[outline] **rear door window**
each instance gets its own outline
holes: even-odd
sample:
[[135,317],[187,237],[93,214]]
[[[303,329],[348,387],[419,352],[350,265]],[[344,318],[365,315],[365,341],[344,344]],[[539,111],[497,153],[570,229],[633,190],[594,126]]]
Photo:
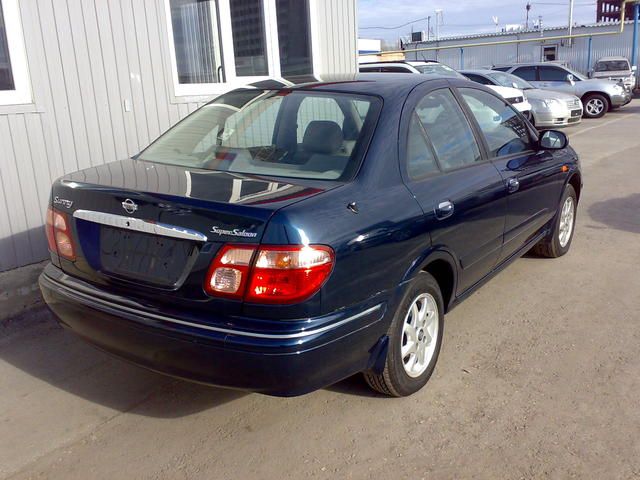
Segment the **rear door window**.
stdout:
[[470,125],[453,94],[449,89],[438,89],[424,96],[416,107],[415,112],[419,119],[433,146],[439,164],[445,170],[453,169],[472,164],[481,160],[481,153]]
[[414,112],[411,118],[407,135],[407,156],[406,163],[408,176],[413,180],[438,172],[439,169],[426,132],[417,114]]

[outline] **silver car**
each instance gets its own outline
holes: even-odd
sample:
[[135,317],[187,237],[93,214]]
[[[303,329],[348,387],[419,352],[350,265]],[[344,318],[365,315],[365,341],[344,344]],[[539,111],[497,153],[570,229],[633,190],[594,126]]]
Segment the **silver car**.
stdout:
[[631,66],[627,58],[621,56],[601,57],[595,64],[593,70],[589,72],[589,78],[605,79],[617,81],[622,81],[632,92],[636,87],[635,67]]
[[588,118],[600,118],[611,109],[623,106],[630,102],[632,97],[630,89],[626,88],[623,83],[604,79],[589,79],[581,74],[559,64],[551,62],[531,63],[492,67],[496,70],[512,73],[529,82],[534,86],[538,88],[560,91],[578,96],[584,105],[584,115]]
[[560,127],[580,123],[583,112],[581,100],[574,95],[566,93],[536,88],[528,82],[514,75],[496,70],[480,69],[462,70],[460,72],[471,80],[489,86],[495,85],[516,88],[524,91],[531,106],[531,116],[530,120],[537,128]]

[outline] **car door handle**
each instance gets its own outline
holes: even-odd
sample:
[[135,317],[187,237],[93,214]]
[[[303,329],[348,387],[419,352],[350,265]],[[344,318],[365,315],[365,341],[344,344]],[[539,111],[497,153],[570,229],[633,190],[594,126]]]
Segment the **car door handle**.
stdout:
[[517,191],[518,190],[520,185],[519,181],[516,177],[512,177],[507,180],[507,188],[509,193],[513,193]]
[[436,217],[440,220],[450,217],[454,212],[454,205],[451,201],[447,200],[439,203],[436,209],[435,208]]

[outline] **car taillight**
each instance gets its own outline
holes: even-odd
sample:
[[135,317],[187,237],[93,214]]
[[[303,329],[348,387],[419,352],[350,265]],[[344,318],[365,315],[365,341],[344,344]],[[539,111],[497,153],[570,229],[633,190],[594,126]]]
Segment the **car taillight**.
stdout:
[[331,273],[334,262],[334,253],[330,247],[317,245],[305,246],[263,246],[259,248],[243,246],[225,245],[218,254],[210,267],[204,289],[211,295],[241,298],[248,302],[261,303],[277,303],[288,304],[300,302],[310,297],[320,289]]
[[46,216],[46,232],[49,250],[69,260],[75,260],[75,252],[68,217],[65,213],[59,212],[49,207]]
[[209,269],[205,284],[205,291],[211,295],[235,298],[242,298],[249,274],[252,257],[255,251],[255,247],[226,245],[221,248]]

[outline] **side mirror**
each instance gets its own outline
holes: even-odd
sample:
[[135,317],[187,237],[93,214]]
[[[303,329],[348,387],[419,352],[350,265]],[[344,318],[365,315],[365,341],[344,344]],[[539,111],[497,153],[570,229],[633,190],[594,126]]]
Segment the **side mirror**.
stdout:
[[539,140],[539,145],[541,149],[552,150],[559,150],[563,149],[568,146],[569,142],[568,137],[562,132],[555,130],[546,130],[542,135]]
[[574,76],[571,74],[567,74],[566,79],[567,81],[573,85],[574,83],[575,85]]
[[634,65],[631,67],[631,71],[633,72],[637,72],[638,68],[636,65]]

